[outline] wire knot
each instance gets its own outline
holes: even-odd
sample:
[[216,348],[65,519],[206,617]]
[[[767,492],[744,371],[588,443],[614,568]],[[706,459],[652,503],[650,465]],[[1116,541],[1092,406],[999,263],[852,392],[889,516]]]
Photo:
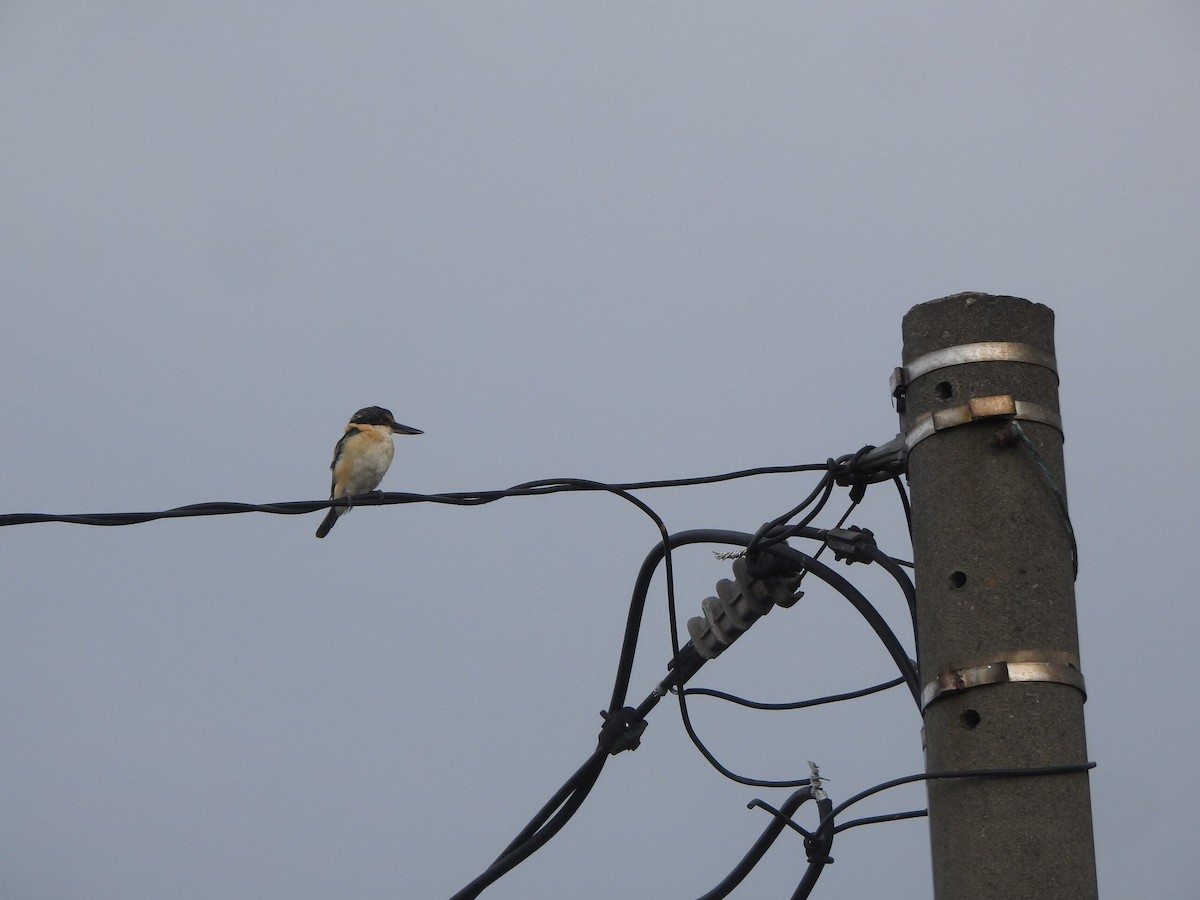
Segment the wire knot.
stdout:
[[864,457],[872,451],[876,449],[875,445],[866,445],[855,453],[835,460],[830,460],[830,467],[837,485],[850,488],[849,497],[854,504],[858,504],[863,500],[867,487],[871,483],[874,472],[865,470],[860,464]]
[[627,706],[615,713],[601,711],[600,715],[605,720],[599,735],[599,746],[611,755],[615,755],[626,750],[636,750],[640,743],[640,739],[647,726],[647,721],[637,717],[636,709]]
[[851,525],[847,528],[829,529],[826,533],[826,544],[834,551],[835,560],[844,562],[849,565],[855,562],[871,563],[872,559],[871,551],[877,547],[873,532],[869,529]]

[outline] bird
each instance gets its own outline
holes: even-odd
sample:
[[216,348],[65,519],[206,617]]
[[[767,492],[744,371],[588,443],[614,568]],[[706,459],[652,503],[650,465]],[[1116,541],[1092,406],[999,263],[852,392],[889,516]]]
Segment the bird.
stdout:
[[[397,423],[391,411],[378,406],[371,406],[359,410],[352,416],[335,448],[331,465],[332,477],[330,500],[375,491],[389,467],[394,455],[393,434],[412,435],[423,434],[421,430]],[[349,507],[331,507],[315,533],[317,538],[324,538],[332,528],[339,517],[348,511]]]

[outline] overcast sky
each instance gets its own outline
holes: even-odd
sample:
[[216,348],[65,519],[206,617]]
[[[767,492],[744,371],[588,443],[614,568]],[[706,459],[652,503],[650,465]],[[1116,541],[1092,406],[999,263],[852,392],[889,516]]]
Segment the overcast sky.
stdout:
[[[0,229],[3,512],[112,512],[221,500],[264,502],[325,497],[331,449],[354,410],[377,403],[426,434],[402,439],[383,488],[426,493],[495,488],[554,475],[629,482],[825,460],[897,432],[886,381],[900,360],[902,315],[914,304],[966,289],[1023,296],[1055,309],[1070,502],[1082,559],[1077,586],[1100,887],[1106,897],[1193,898],[1200,883],[1193,805],[1199,732],[1191,691],[1200,611],[1190,566],[1197,532],[1195,356],[1200,313],[1200,7],[1193,3],[269,3],[5,2],[0,7]],[[0,529],[0,895],[17,899],[447,897],[481,871],[592,750],[611,688],[634,575],[659,536],[647,518],[613,496],[571,494],[459,509],[425,504],[354,510],[323,543],[312,536],[321,514],[183,519],[114,529],[49,523]],[[571,825],[485,897],[696,897],[723,878],[768,820],[745,804],[786,794],[725,781],[691,748],[671,702],[654,712],[640,750],[614,757]],[[919,715],[902,689],[819,710],[765,714],[694,699],[695,726],[725,764],[760,778],[796,778],[817,760],[835,800],[922,768]],[[800,606],[772,614],[695,682],[775,702],[849,690],[892,677],[888,656],[838,596],[814,583]],[[927,824],[919,819],[844,832],[814,896],[928,898],[931,890]],[[751,531],[810,492],[814,475],[784,475],[644,494],[673,531],[701,527]],[[670,652],[662,579],[653,586],[630,695],[639,701],[662,675]],[[786,834],[735,897],[789,897],[803,866],[801,843]],[[692,616],[729,565],[694,547],[675,559],[680,616]],[[894,489],[873,489],[853,518],[899,558],[910,554]],[[902,599],[877,571],[847,569],[909,643]],[[866,816],[924,806],[923,788],[884,792],[854,810]],[[839,493],[819,524],[831,525],[847,502]]]

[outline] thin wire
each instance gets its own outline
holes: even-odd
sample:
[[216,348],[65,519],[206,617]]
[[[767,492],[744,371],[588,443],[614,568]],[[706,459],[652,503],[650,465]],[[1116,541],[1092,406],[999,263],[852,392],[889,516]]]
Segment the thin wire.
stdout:
[[[819,506],[810,516],[788,529],[787,536],[794,537],[805,531],[815,514],[821,510]],[[833,529],[840,529],[853,511],[858,505],[858,501],[852,499],[850,505],[835,525]],[[812,559],[818,559],[828,547],[828,535],[825,531],[821,536],[819,545]],[[796,585],[798,590],[808,570],[799,572],[799,579]],[[823,506],[828,498],[828,493],[822,499],[820,506]]]
[[[839,529],[844,525],[846,521],[859,504],[857,500],[852,500],[846,510],[834,526],[835,529]],[[818,551],[818,555],[822,551],[827,544],[827,540]]]
[[[869,556],[870,561],[880,565],[896,582],[904,595],[909,612],[915,641],[917,633],[916,593],[914,584],[901,567],[914,568],[913,563],[894,558],[881,550],[872,541],[863,544],[861,549]],[[814,558],[818,557],[828,544],[828,530],[807,527],[801,528],[793,528],[793,537],[800,537],[820,541],[821,545]],[[853,503],[835,527],[839,529],[856,505]]]
[[[900,588],[908,608],[915,641],[917,636],[916,600],[916,591],[913,582],[903,570],[904,561],[895,559],[880,549],[873,541],[862,543],[861,549],[869,557],[870,561],[878,565],[891,576]],[[798,529],[794,536],[821,541],[823,548],[828,542],[828,530],[809,528]]]
[[1073,574],[1078,577],[1078,551],[1075,534],[1069,513],[1065,495],[1050,469],[1049,465],[1017,420],[1010,421],[1010,426],[1019,439],[1021,444],[1033,458],[1043,479],[1057,502],[1070,544]]
[[[798,530],[808,526],[823,509],[831,494],[835,483],[833,471],[834,460],[830,459],[827,463],[828,468],[826,473],[806,498],[789,511],[762,525],[754,535],[751,543],[747,548],[747,554],[751,555],[769,547],[783,542]],[[799,523],[785,528],[781,527],[815,502],[815,506]]]

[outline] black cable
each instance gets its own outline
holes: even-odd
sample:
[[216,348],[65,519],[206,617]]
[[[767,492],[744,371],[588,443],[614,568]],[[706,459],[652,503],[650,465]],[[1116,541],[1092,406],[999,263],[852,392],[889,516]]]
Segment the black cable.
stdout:
[[561,830],[582,804],[594,786],[609,755],[606,749],[598,748],[540,811],[521,833],[486,870],[452,896],[450,900],[472,900],[480,895],[486,888],[538,850]]
[[[601,743],[585,763],[540,810],[488,868],[453,896],[452,900],[465,900],[476,897],[487,887],[535,852],[561,830],[580,807],[595,784],[612,748]],[[674,613],[674,579],[670,545],[670,535],[662,519],[643,501],[624,490],[610,485],[578,479],[556,479],[551,481],[531,482],[517,486],[517,490],[536,490],[546,487],[571,486],[583,489],[608,491],[633,504],[653,521],[660,534],[660,546],[665,547],[663,557],[668,606]],[[616,715],[621,711],[615,706],[609,715]]]
[[[822,529],[818,536],[804,534],[814,515],[810,515],[799,523],[788,528],[786,532],[786,538],[803,535],[819,540],[819,545],[817,549],[812,555],[812,559],[819,559],[829,545],[828,530]],[[834,531],[841,528],[857,506],[858,502],[852,499],[849,506],[833,527]],[[756,551],[752,548],[747,550],[747,555]],[[801,571],[800,575],[801,580],[806,573]],[[822,507],[824,502],[828,498],[823,498]],[[771,543],[777,542],[773,538]]]
[[[630,604],[612,696],[608,709],[610,714],[617,713],[625,703],[647,595],[652,578],[668,547],[674,549],[693,544],[721,544],[746,547],[753,539],[752,535],[734,531],[711,529],[695,529],[672,534],[668,542],[657,546],[647,555],[637,575]],[[918,702],[920,691],[916,673],[911,661],[885,622],[857,589],[829,567],[788,546],[780,545],[771,551],[780,552],[799,570],[805,570],[811,560],[813,574],[830,584],[852,603],[876,631],[898,666]],[[807,530],[800,536],[820,538],[820,533],[815,530]]]
[[804,877],[792,896],[792,900],[804,900],[809,897],[816,880],[823,868],[832,862],[829,854],[834,836],[844,831],[864,825],[898,821],[927,816],[928,810],[912,810],[861,818],[834,825],[837,816],[846,809],[869,796],[890,788],[914,782],[953,778],[984,777],[1032,777],[1088,771],[1096,766],[1095,762],[1046,767],[945,771],[908,776],[880,784],[859,793],[835,807],[826,799],[820,809],[821,820],[813,833],[800,828],[791,818],[795,811],[812,794],[811,784],[798,790],[776,811],[762,801],[754,801],[748,806],[763,808],[772,814],[772,822],[741,862],[719,885],[698,900],[723,900],[760,860],[771,844],[785,828],[790,826],[804,835],[809,864]]
[[901,563],[872,544],[867,544],[865,550],[872,562],[877,564],[892,577],[903,593],[910,616],[914,639],[914,650],[918,633],[917,620],[916,592],[914,584],[902,567]]
[[519,834],[498,854],[497,861],[512,853],[528,841],[553,815],[566,801],[574,793],[590,781],[594,784],[593,769],[601,768],[609,755],[607,751],[598,747],[588,759],[543,806]]
[[850,828],[882,822],[895,821],[927,815],[927,810],[913,810],[854,820],[835,827],[834,822],[841,812],[865,798],[890,788],[914,782],[954,778],[985,777],[1032,777],[1083,772],[1095,768],[1096,762],[1082,763],[1047,767],[968,770],[926,773],[895,779],[865,790],[834,807],[822,809],[820,822],[812,837],[804,841],[810,864],[804,878],[792,896],[792,900],[805,900],[809,897],[822,868],[833,861],[828,854],[834,835]]
[[[805,785],[808,781],[774,782],[743,778],[722,767],[696,735],[687,712],[683,683],[705,662],[693,652],[687,659],[679,644],[671,548],[699,542],[730,543],[759,552],[769,549],[790,559],[802,573],[810,571],[842,593],[869,622],[904,673],[887,687],[906,681],[916,693],[915,672],[886,623],[855,588],[815,559],[783,544],[786,539],[805,530],[826,505],[836,481],[835,469],[843,476],[870,448],[865,448],[857,454],[821,464],[763,467],[694,478],[612,484],[580,479],[546,479],[520,484],[506,490],[431,494],[386,492],[328,500],[256,504],[217,502],[195,504],[154,512],[55,515],[34,513],[0,515],[0,526],[55,522],[102,526],[123,526],[165,519],[261,512],[282,515],[299,515],[335,507],[392,505],[424,502],[465,506],[483,505],[506,497],[533,496],[570,491],[606,491],[634,504],[655,523],[663,540],[643,564],[636,583],[608,716],[620,715],[626,694],[649,584],[659,562],[664,562],[674,673],[633,713],[636,719],[654,706],[672,683],[679,685],[678,700],[684,725],[693,743],[718,771],[742,783],[771,787]],[[688,532],[671,537],[660,517],[645,503],[628,492],[634,490],[701,485],[754,476],[822,470],[826,473],[804,502],[751,535],[729,532]],[[570,820],[594,786],[609,755],[625,748],[601,744],[483,873],[453,896],[453,900],[473,898],[545,844]],[[810,849],[810,866],[793,897],[806,897],[827,860],[825,852]],[[817,836],[826,847],[833,840],[832,813],[824,810]],[[800,708],[882,690],[882,685],[834,698],[819,698],[790,707]],[[803,520],[786,528],[779,527],[812,505]],[[867,483],[865,477],[854,476],[856,492]],[[758,861],[750,851],[746,872]],[[907,519],[910,512],[900,485]],[[772,836],[762,847],[759,858],[773,840]],[[853,490],[851,510],[858,500]]]
[[1090,762],[1043,767],[985,769],[930,772],[906,776],[876,785],[853,796],[836,807],[827,815],[822,817],[821,828],[832,822],[844,810],[866,798],[882,791],[907,784],[935,780],[981,777],[1003,778],[1020,777],[1032,777],[1078,773],[1087,771],[1096,767],[1097,762]]
[[53,522],[97,526],[126,526],[163,519],[229,515],[257,512],[281,515],[300,515],[335,507],[392,505],[425,502],[464,506],[481,505],[508,497],[531,496],[568,491],[614,490],[625,491],[703,485],[762,475],[826,470],[827,463],[752,468],[714,475],[677,479],[610,484],[572,479],[549,479],[501,490],[423,494],[408,492],[376,492],[355,497],[256,504],[232,502],[207,502],[150,512],[75,514],[18,513],[0,514],[0,527]]
[[[805,786],[805,781],[773,782],[741,777],[722,766],[703,744],[691,724],[686,705],[684,683],[705,661],[692,652],[694,659],[686,660],[679,643],[671,557],[672,548],[698,542],[727,543],[702,532],[671,536],[655,513],[635,498],[624,495],[655,520],[663,542],[646,558],[635,584],[608,718],[619,715],[623,710],[649,584],[660,560],[664,562],[668,592],[668,608],[674,677],[665,679],[631,716],[638,720],[651,710],[672,682],[677,686],[681,718],[691,741],[718,771],[737,782],[767,786]],[[800,507],[751,536],[740,534],[731,543],[760,551],[770,546],[799,565],[798,572],[812,572],[843,594],[873,627],[903,674],[887,686],[906,682],[919,704],[919,689],[915,668],[882,617],[854,587],[816,559],[781,543],[789,536],[802,533],[821,510],[832,492],[833,478],[827,478],[819,486],[819,502],[802,521],[775,535],[770,531],[809,505],[818,494],[816,490]],[[585,764],[545,806],[487,870],[451,899],[460,900],[477,897],[483,889],[528,857],[559,831],[577,810],[597,780],[610,751],[602,744]],[[821,805],[822,820],[815,833],[805,840],[810,864],[793,894],[793,900],[808,898],[824,866],[833,861],[827,855],[834,835],[832,803],[825,799]],[[761,838],[731,876],[705,897],[725,897],[755,865],[785,824],[771,824],[779,829],[768,839]],[[871,560],[882,563],[904,591],[911,612],[916,606],[911,582],[895,561],[876,551]],[[541,493],[563,489],[565,482],[545,481],[519,485],[515,490]],[[580,482],[590,489],[611,490],[614,486]],[[852,696],[884,689],[878,686]],[[847,825],[866,824],[864,819]],[[757,539],[765,546],[753,547]],[[807,780],[807,790],[811,793],[811,780]]]
[[[676,533],[650,552],[643,563],[635,583],[609,713],[614,716],[624,706],[647,594],[654,573],[666,550],[697,543],[723,544],[748,547],[754,539],[753,535],[733,531],[701,529]],[[779,556],[797,571],[809,571],[843,595],[868,622],[892,657],[918,705],[920,696],[919,680],[914,665],[888,625],[861,592],[835,571],[819,561],[784,543],[771,548],[770,553]],[[807,779],[776,781],[751,778],[737,774],[720,763],[699,737],[691,723],[686,704],[686,692],[677,692],[681,718],[686,732],[696,748],[716,770],[726,777],[739,783],[761,787],[798,787],[807,783]],[[680,650],[677,631],[672,627],[671,635],[674,666],[679,662]]]
[[[454,896],[453,900],[471,899],[546,843],[573,816],[595,783],[610,751],[602,745],[544,806],[486,870]],[[754,538],[750,534],[718,530],[693,530],[671,535],[660,525],[663,540],[647,555],[635,581],[611,702],[606,716],[620,716],[624,708],[649,586],[660,562],[669,567],[671,550],[694,543],[715,543],[746,547]],[[904,666],[912,666],[888,627],[871,605],[850,583],[824,564],[786,545],[778,545],[769,552],[783,556],[799,570],[810,571],[840,592],[865,616],[896,660],[897,650]],[[680,648],[674,618],[672,614],[672,674],[631,714],[636,720],[645,716],[672,685],[681,686],[704,662],[691,647]],[[760,786],[800,786],[811,783],[809,779],[792,782],[774,782],[742,777],[722,766],[704,745],[689,722],[684,697],[679,697],[682,717],[691,740],[717,770],[738,782]],[[673,613],[672,575],[667,569],[668,601]],[[915,684],[915,672],[900,676],[903,682]],[[808,528],[806,536],[820,538],[820,532]],[[647,514],[661,523],[651,509]]]
[[912,514],[910,501],[902,480],[900,476],[896,475],[891,479],[897,489],[904,514],[908,532],[911,538],[912,530]]
[[[889,652],[918,704],[920,700],[920,686],[915,664],[909,657],[887,623],[861,592],[835,571],[787,545],[783,545],[772,550],[798,566],[803,565],[845,597],[866,620]],[[868,543],[868,552],[873,561],[877,562],[897,580],[912,610],[915,606],[915,589],[905,573],[885,554]],[[804,529],[796,536],[820,539],[821,531],[814,529]]]
[[[905,562],[894,558],[879,549],[872,539],[861,543],[859,547],[869,561],[877,564],[889,574],[901,589],[909,611],[915,644],[917,633],[916,591],[912,580],[904,570]],[[822,541],[822,550],[828,543],[827,530],[810,528],[799,528],[793,536]]]
[[[781,543],[804,527],[808,526],[823,509],[831,494],[835,483],[832,468],[835,460],[830,459],[827,463],[828,469],[826,473],[806,498],[789,511],[762,525],[754,535],[747,549],[747,554],[754,554],[775,544]],[[792,526],[782,527],[792,518],[814,503],[816,504],[800,522]]]
[[[771,711],[800,709],[862,697],[905,683],[906,677],[902,675],[892,680],[855,691],[800,701],[781,703],[768,703],[750,700],[710,688],[692,688],[685,691],[688,696],[710,696],[749,708]],[[897,562],[872,543],[868,542],[863,545],[871,561],[876,562],[890,574],[900,587],[905,597],[913,627],[914,639],[916,634],[915,586]],[[823,539],[824,531],[805,527],[796,535],[816,540]],[[822,541],[821,549],[828,545]]]
[[631,599],[612,693],[608,709],[610,715],[620,710],[625,704],[645,606],[651,582],[659,564],[669,550],[696,543],[710,543],[708,531],[686,531],[671,535],[668,540],[655,546],[647,555],[636,577]]
[[884,823],[928,816],[928,809],[920,809],[861,818],[838,825],[834,828],[834,833],[837,834],[849,829],[866,825]]
[[[788,797],[778,811],[772,810],[774,814],[771,821],[750,849],[729,874],[715,887],[701,896],[697,900],[722,900],[732,892],[758,863],[790,822],[790,818],[803,803],[812,798],[813,792],[811,784],[799,788]],[[818,800],[819,815],[823,815],[832,809],[832,803],[827,799]],[[816,865],[818,871],[824,868],[823,864],[816,864],[809,862],[809,871]],[[831,843],[833,831],[829,837]]]
[[[622,745],[617,741],[605,741],[603,729],[601,742],[592,755],[543,807],[485,871],[450,899],[465,900],[476,897],[487,887],[531,855],[553,837],[577,811],[595,784],[608,757],[624,749],[634,749],[637,743]],[[621,711],[627,714],[620,720],[637,722],[644,726],[644,718],[655,707],[670,685],[683,685],[707,661],[694,653],[681,653],[672,671],[637,709]],[[606,722],[614,720],[608,716]]]
[[767,711],[775,711],[796,710],[854,699],[880,692],[905,683],[905,676],[898,676],[892,680],[850,692],[792,702],[772,703],[751,700],[710,688],[694,688],[684,689],[687,696],[708,696],[749,708]]

